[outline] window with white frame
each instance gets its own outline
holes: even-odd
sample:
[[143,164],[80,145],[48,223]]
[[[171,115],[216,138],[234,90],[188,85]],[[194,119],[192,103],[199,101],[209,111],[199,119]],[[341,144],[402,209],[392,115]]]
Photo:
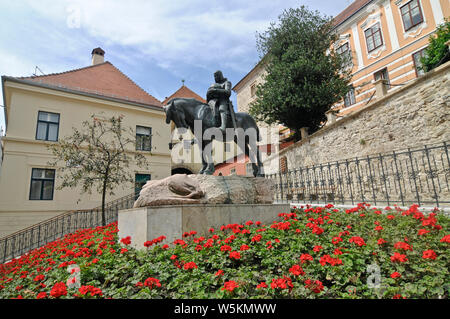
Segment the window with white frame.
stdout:
[[137,126],[136,127],[136,150],[143,151],[151,151],[151,139],[152,133],[151,135],[152,130],[151,127]]
[[345,67],[352,66],[352,56],[348,41],[347,42],[343,44],[336,49],[336,53],[344,59]]
[[364,32],[366,40],[367,50],[369,53],[375,50],[383,45],[383,39],[382,37],[380,23],[378,22],[366,30]]
[[420,24],[424,21],[422,11],[420,5],[419,0],[412,0],[407,3],[400,8],[404,29],[406,31]]
[[417,77],[421,75],[425,74],[425,70],[423,70],[421,60],[421,58],[426,56],[426,48],[412,54],[413,61]]
[[390,88],[390,83],[389,76],[387,68],[385,68],[381,70],[374,73],[374,80],[377,81],[381,79],[385,80],[386,83],[385,83],[388,89]]
[[355,92],[354,88],[352,86],[350,89],[344,97],[344,103],[345,107],[348,107],[356,103]]
[[59,128],[60,114],[48,112],[40,111],[38,113],[38,117],[36,133],[36,140],[53,141],[57,141],[58,139]]
[[52,169],[32,168],[32,172],[31,177],[29,199],[32,200],[53,200],[53,196],[55,179],[55,171],[56,170]]

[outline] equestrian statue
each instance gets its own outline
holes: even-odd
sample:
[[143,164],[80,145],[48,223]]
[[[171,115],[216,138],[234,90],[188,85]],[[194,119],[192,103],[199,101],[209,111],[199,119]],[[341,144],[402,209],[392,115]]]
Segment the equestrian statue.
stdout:
[[[234,112],[232,103],[229,99],[231,95],[231,82],[224,77],[221,71],[215,71],[214,76],[215,82],[207,89],[207,104],[192,98],[175,98],[170,100],[164,108],[166,115],[166,123],[169,124],[172,120],[177,128],[181,128],[190,129],[193,134],[200,148],[202,156],[202,168],[198,174],[212,175],[215,170],[212,158],[212,141],[217,140],[223,142],[227,142],[234,141],[249,158],[251,162],[254,176],[264,176],[261,154],[256,143],[261,140],[260,133],[255,121],[249,114],[241,112]],[[201,130],[195,127],[201,123]]]

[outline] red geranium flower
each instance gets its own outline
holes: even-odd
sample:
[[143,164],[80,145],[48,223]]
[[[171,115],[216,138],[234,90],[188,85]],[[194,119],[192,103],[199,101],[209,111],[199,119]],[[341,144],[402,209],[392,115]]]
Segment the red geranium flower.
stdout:
[[291,289],[293,288],[292,281],[289,277],[282,277],[284,278],[272,279],[271,288],[274,289],[278,288],[283,289]]
[[149,277],[144,282],[144,284],[145,286],[150,288],[151,289],[154,287],[161,287],[161,284],[159,280],[155,278]]
[[266,288],[269,286],[264,282],[262,282],[255,287],[258,289]]
[[403,250],[411,250],[412,252],[412,247],[408,244],[404,242],[398,242],[394,244],[394,248],[396,249]]
[[36,297],[36,299],[43,299],[47,298],[47,293],[45,292],[40,292]]
[[289,272],[295,276],[297,276],[304,275],[304,271],[303,270],[300,266],[296,264],[297,265],[293,265],[289,270]]
[[224,246],[221,246],[220,250],[223,251],[230,251],[232,250],[231,246],[227,245],[222,245]]
[[120,242],[124,244],[124,245],[128,245],[131,244],[131,236],[127,236],[127,237],[121,239]]
[[193,262],[187,262],[189,263],[185,263],[183,267],[186,270],[194,269],[195,267],[195,269],[199,267]]
[[401,276],[401,274],[397,272],[394,272],[389,276],[394,279],[396,278],[400,278]]
[[367,244],[365,243],[363,238],[358,236],[353,236],[355,237],[351,237],[349,240],[350,243],[355,243],[357,246],[362,247],[360,246],[364,246]]
[[90,294],[91,297],[98,295],[98,296],[102,296],[103,295],[101,289],[90,285],[86,285],[88,286],[82,286],[79,288],[79,292],[81,295],[85,295]]
[[404,262],[408,261],[408,257],[407,259],[406,255],[398,253],[399,252],[395,252],[393,256],[390,257],[391,261],[394,262]]
[[319,245],[317,245],[313,247],[313,251],[316,252],[320,252],[320,251],[323,247]]
[[249,250],[251,248],[247,245],[243,244],[240,248],[241,251]]
[[338,243],[343,241],[341,237],[335,236],[337,237],[333,237],[332,242],[334,245],[337,245]]
[[435,250],[429,249],[431,250],[427,250],[423,252],[423,254],[422,258],[425,259],[430,259],[435,260],[437,256],[435,252],[433,251]]
[[321,281],[317,280],[313,281],[313,280],[308,279],[306,280],[305,281],[305,286],[308,290],[309,289],[315,293],[320,293],[324,288],[323,284]]
[[241,258],[241,257],[240,253],[236,251],[231,251],[233,252],[230,252],[229,256],[231,259],[235,259],[237,260]]
[[441,242],[450,243],[450,233],[449,235],[445,235],[440,241]]
[[61,296],[66,296],[67,294],[67,288],[64,282],[59,282],[55,284],[51,290],[50,295],[55,298],[59,298]]
[[222,276],[224,273],[224,271],[222,270],[218,270],[215,274],[215,276]]
[[424,229],[419,229],[418,234],[420,236],[428,233],[431,231]]
[[300,260],[302,264],[308,261],[312,261],[313,259],[313,257],[311,255],[307,254],[303,254],[300,256]]
[[239,287],[239,285],[234,281],[228,281],[224,283],[224,287],[220,290],[226,290],[230,292],[231,292],[235,291],[233,290]]

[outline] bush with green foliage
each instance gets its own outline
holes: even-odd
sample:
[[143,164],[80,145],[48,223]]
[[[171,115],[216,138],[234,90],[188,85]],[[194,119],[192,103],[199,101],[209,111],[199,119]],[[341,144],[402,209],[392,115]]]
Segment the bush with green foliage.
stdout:
[[421,58],[421,64],[424,71],[427,72],[440,65],[450,60],[450,54],[448,46],[447,47],[446,42],[450,41],[450,21],[446,20],[444,21],[446,22],[438,26],[435,35],[430,36],[429,41],[429,45],[425,51],[425,56]]

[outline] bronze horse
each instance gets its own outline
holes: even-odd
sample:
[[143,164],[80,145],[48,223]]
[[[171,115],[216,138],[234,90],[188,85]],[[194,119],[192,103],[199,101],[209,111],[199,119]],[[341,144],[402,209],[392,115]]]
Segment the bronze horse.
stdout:
[[[210,106],[192,98],[173,98],[164,108],[166,115],[166,123],[174,122],[177,128],[181,128],[190,129],[198,143],[201,151],[203,167],[199,173],[201,174],[212,175],[215,170],[212,158],[212,148],[207,146],[214,140],[225,142],[234,141],[251,160],[252,167],[254,176],[264,176],[263,166],[259,149],[256,142],[261,140],[259,130],[254,119],[248,113],[235,112],[236,130],[228,120],[227,133],[224,138],[215,122],[214,115]],[[200,121],[201,125],[201,130],[195,128],[196,121]]]

